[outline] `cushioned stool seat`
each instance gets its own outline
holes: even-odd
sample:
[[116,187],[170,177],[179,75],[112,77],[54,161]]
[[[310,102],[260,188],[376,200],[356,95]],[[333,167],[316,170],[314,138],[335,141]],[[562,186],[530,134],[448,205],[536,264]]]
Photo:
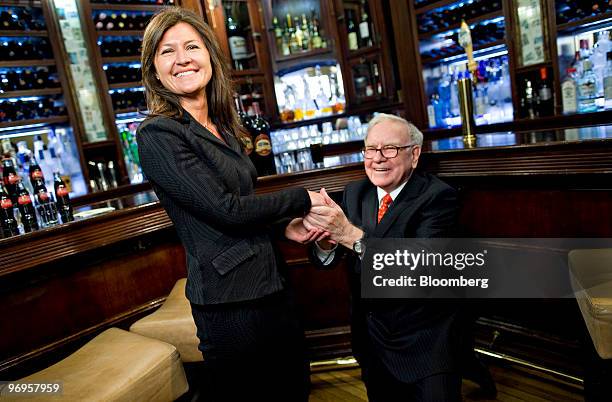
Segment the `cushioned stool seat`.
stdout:
[[[39,372],[18,381],[25,383],[48,383],[61,382],[63,387],[62,394],[56,398],[49,395],[27,396],[28,401],[50,400],[73,401],[173,401],[189,390],[184,370],[175,347],[169,344],[135,334],[116,328],[111,328],[100,334],[81,348],[63,360]],[[23,402],[23,396],[14,398]]]
[[185,295],[186,277],[177,281],[171,292],[164,303],[158,310],[134,323],[130,328],[130,331],[142,335],[164,341],[173,345],[177,348],[183,362],[194,362],[203,361],[202,355],[198,348],[199,340],[196,335],[197,329],[192,314],[190,304]]

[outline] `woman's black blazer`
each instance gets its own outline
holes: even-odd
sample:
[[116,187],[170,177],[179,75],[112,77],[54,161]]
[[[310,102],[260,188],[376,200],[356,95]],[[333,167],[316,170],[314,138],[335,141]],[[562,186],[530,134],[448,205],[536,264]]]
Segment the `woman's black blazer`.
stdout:
[[138,128],[137,139],[142,169],[174,225],[186,250],[188,277],[186,295],[192,303],[204,305],[255,299],[282,289],[283,284],[271,239],[272,226],[283,218],[303,216],[310,208],[310,198],[304,188],[293,188],[255,196],[256,171],[248,156],[243,153],[237,139],[231,135],[223,134],[226,143],[218,139],[186,112],[184,117],[176,119],[159,116],[148,119]]

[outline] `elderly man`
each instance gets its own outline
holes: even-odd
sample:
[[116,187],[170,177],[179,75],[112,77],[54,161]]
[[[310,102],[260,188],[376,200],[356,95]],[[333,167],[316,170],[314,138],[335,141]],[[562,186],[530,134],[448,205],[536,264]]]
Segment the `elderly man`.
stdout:
[[343,248],[335,248],[338,244],[349,251],[353,297],[352,328],[353,350],[362,368],[362,373],[370,401],[390,402],[395,401],[461,401],[461,379],[457,359],[461,334],[457,312],[452,306],[433,300],[367,300],[360,297],[360,259],[369,238],[420,238],[443,237],[449,233],[455,224],[457,212],[457,198],[453,189],[432,175],[416,170],[421,152],[423,135],[416,127],[399,117],[380,113],[369,124],[364,151],[366,179],[346,185],[342,209],[322,190],[329,206],[313,208],[303,221],[304,230],[324,230],[330,237],[318,241],[312,249],[315,263],[327,265],[336,260]]

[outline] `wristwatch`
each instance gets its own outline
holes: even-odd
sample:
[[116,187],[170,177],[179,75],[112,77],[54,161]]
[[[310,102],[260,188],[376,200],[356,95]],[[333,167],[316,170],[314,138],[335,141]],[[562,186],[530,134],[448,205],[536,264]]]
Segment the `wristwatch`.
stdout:
[[363,259],[363,257],[365,253],[365,247],[364,238],[362,237],[353,243],[352,249],[355,252],[359,259]]

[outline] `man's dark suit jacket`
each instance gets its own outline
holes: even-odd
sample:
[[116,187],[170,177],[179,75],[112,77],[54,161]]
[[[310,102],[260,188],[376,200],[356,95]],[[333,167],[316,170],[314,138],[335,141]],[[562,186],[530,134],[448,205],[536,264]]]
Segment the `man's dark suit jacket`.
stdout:
[[272,224],[283,218],[303,216],[310,208],[310,199],[305,189],[297,188],[256,196],[253,190],[257,175],[252,163],[242,151],[237,138],[224,134],[225,143],[217,138],[186,112],[183,118],[154,117],[143,122],[138,129],[137,142],[143,171],[173,223],[186,250],[188,277],[186,295],[192,303],[206,305],[256,299],[283,289],[283,280],[278,268],[280,263],[271,242]]
[[[458,371],[454,359],[457,352],[459,337],[458,318],[454,308],[432,300],[366,300],[360,298],[360,261],[349,251],[349,265],[354,268],[350,275],[353,294],[352,329],[353,351],[363,365],[368,363],[369,356],[373,353],[381,360],[390,373],[403,382],[412,383],[433,374]],[[455,190],[432,175],[416,170],[412,175],[381,221],[377,224],[378,200],[376,187],[367,179],[348,184],[344,190],[343,210],[350,221],[366,233],[365,245],[367,249],[367,238],[427,238],[448,236],[455,225],[457,212],[457,200]],[[337,252],[334,261],[340,259]]]

